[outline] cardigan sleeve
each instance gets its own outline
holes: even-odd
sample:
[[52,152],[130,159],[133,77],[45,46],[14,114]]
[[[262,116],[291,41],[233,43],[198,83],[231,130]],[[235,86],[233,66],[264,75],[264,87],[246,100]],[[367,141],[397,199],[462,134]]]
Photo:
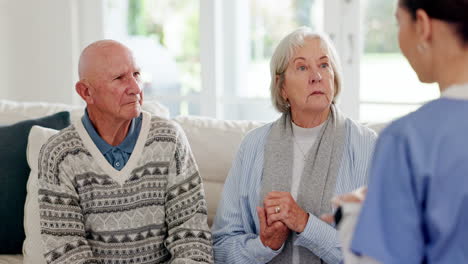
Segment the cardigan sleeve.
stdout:
[[[254,177],[247,177],[247,171],[250,163],[244,159],[252,158],[251,152],[256,148],[253,147],[258,140],[251,135],[246,137],[242,143],[233,163],[233,165],[225,182],[221,201],[218,207],[213,227],[214,249],[216,262],[223,263],[266,263],[270,261],[282,251],[283,247],[276,251],[263,245],[258,234],[253,231],[256,225],[255,220],[257,215],[251,215],[251,206],[242,194],[241,188],[247,188],[247,186],[255,185],[252,181]],[[247,224],[252,228],[246,229],[245,224]],[[250,195],[255,195],[251,192]]]
[[324,222],[315,216],[309,213],[309,219],[307,224],[303,232],[298,235],[298,237],[294,243],[295,246],[300,246],[304,247],[308,249],[320,258],[324,260],[327,264],[337,264],[341,262],[343,258],[342,256],[340,243],[339,242],[337,230],[335,228]]

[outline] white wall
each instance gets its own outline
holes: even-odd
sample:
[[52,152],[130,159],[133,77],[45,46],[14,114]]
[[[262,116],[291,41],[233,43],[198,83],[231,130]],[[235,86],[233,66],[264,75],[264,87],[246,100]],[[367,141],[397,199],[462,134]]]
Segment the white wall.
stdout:
[[0,55],[3,59],[0,65],[0,98],[21,101],[34,101],[57,102],[71,104],[78,102],[74,89],[74,85],[77,80],[77,71],[78,57],[81,49],[92,41],[102,38],[102,14],[95,14],[100,12],[103,1],[99,0],[0,0],[4,3],[0,11],[0,34],[5,41],[0,41]]
[[72,103],[71,90],[76,79],[75,74],[74,59],[73,31],[71,1],[62,0],[44,1],[18,0],[10,2],[9,11],[11,15],[12,32],[10,32],[10,42],[12,46],[9,53],[10,69],[10,76],[9,99],[24,101],[39,101]]
[[7,89],[9,81],[9,74],[7,73],[8,69],[8,53],[9,49],[8,47],[9,42],[8,38],[9,34],[9,30],[8,20],[9,22],[8,4],[9,0],[0,0],[0,99],[4,99],[4,98],[8,97],[8,89]]

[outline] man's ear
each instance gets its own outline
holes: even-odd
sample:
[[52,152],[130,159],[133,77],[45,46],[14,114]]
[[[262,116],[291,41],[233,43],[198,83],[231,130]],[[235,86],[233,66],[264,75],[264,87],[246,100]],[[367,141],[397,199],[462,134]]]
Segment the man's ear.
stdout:
[[421,9],[416,10],[416,33],[420,42],[421,43],[425,43],[422,45],[426,45],[430,43],[432,39],[432,23],[431,19],[425,11]]
[[75,86],[76,91],[84,101],[88,104],[93,104],[94,102],[90,85],[85,81],[83,79],[82,81],[78,81]]

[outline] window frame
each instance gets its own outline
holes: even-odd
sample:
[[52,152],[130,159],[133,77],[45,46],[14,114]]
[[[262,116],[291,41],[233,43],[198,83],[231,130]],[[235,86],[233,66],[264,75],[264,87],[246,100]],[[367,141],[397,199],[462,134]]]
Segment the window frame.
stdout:
[[[200,0],[200,25],[201,43],[200,47],[202,75],[202,96],[199,102],[202,106],[201,115],[223,119],[223,105],[227,103],[231,104],[235,102],[256,101],[262,100],[239,97],[234,97],[223,94],[223,88],[228,87],[235,89],[237,82],[243,78],[242,65],[249,53],[244,51],[249,44],[250,39],[246,38],[243,29],[248,22],[243,14],[248,10],[249,0],[224,1],[218,0]],[[345,83],[339,101],[340,108],[350,117],[354,119],[359,119],[359,65],[361,48],[360,33],[361,20],[355,18],[360,16],[359,0],[325,0],[323,4],[324,19],[323,24],[325,33],[329,34],[334,42],[342,62]]]
[[[236,102],[259,101],[264,100],[256,98],[235,97],[231,94],[225,94],[230,89],[234,89],[243,78],[245,73],[243,67],[248,55],[249,40],[244,29],[249,22],[245,15],[246,9],[248,12],[249,0],[199,0],[200,6],[199,10],[200,14],[199,29],[200,41],[201,84],[202,90],[200,95],[186,96],[161,95],[158,99],[179,102],[184,101],[200,105],[200,115],[221,119],[224,118],[223,108],[224,104],[235,104]],[[360,100],[359,95],[361,43],[361,35],[360,0],[323,0],[323,31],[329,35],[335,44],[343,66],[344,87],[338,101],[339,106],[348,117],[358,120],[359,116]],[[85,0],[80,4],[83,16],[82,23],[89,20],[88,12],[93,14],[94,27],[88,26],[81,32],[82,37],[80,44],[86,43],[100,34],[102,38],[109,37],[106,27],[106,10],[105,6],[110,0],[99,1]],[[94,16],[96,7],[101,11],[101,17]],[[87,33],[86,28],[93,34]]]

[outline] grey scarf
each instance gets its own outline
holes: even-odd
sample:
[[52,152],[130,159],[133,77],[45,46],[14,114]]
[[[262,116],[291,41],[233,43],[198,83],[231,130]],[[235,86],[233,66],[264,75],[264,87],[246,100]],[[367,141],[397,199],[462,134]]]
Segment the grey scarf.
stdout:
[[[330,201],[334,194],[337,176],[340,165],[344,147],[345,137],[345,118],[334,105],[332,105],[329,117],[320,132],[319,137],[308,153],[304,168],[302,173],[297,202],[300,207],[307,212],[316,216],[326,213],[330,213],[332,209]],[[284,115],[279,119],[273,123],[265,146],[260,207],[263,206],[263,198],[271,191],[283,191],[290,192],[293,167],[294,145],[290,113]],[[290,235],[286,242],[282,252],[269,263],[292,263],[293,241],[293,235]],[[304,247],[299,247],[300,263],[322,263],[321,259]]]

